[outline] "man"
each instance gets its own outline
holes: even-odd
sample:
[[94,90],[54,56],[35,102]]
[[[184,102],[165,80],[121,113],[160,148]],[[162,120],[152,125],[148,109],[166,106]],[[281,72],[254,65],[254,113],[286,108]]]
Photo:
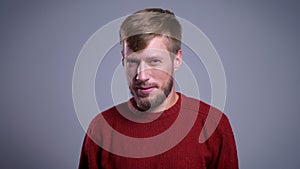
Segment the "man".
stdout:
[[[186,96],[175,91],[173,75],[175,70],[179,68],[182,62],[181,39],[181,27],[174,14],[170,11],[156,8],[140,10],[127,18],[122,24],[120,30],[120,41],[122,49],[122,62],[127,78],[129,88],[133,98],[126,102],[108,109],[95,117],[91,123],[84,140],[80,159],[79,168],[131,169],[169,169],[183,168],[192,169],[196,168],[227,169],[238,169],[237,153],[233,134],[227,117],[220,111],[198,100]],[[204,125],[210,112],[213,118],[209,120],[213,126],[217,125],[213,132],[209,134],[211,128]],[[205,142],[199,142],[200,133],[204,133]]]

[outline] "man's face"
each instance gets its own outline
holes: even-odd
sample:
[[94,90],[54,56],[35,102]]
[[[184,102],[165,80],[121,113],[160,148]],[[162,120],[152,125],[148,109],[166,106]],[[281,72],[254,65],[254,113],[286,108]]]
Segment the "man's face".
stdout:
[[124,46],[124,67],[128,82],[129,88],[139,108],[145,111],[150,110],[157,107],[163,103],[173,89],[173,79],[174,63],[174,59],[171,58],[170,53],[165,45],[166,41],[163,37],[157,37],[153,38],[145,49],[135,52],[128,48],[125,41]]

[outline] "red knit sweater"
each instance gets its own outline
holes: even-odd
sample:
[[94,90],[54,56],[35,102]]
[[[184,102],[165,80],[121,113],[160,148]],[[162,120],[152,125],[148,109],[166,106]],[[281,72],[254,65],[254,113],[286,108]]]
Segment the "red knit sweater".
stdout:
[[[161,113],[157,113],[137,114],[128,107],[128,103],[124,103],[105,111],[94,118],[89,127],[87,134],[84,139],[79,165],[79,169],[157,169],[238,169],[237,151],[233,134],[230,124],[227,118],[223,113],[203,102],[179,94],[179,98],[175,105],[169,109]],[[169,129],[179,116],[179,113],[183,113],[184,117],[194,114],[196,118],[195,122],[190,122],[192,127],[181,141],[169,150],[153,156],[140,158],[136,157],[126,157],[114,154],[102,148],[104,143],[113,149],[113,146],[124,148],[123,142],[115,138],[113,132],[106,128],[102,128],[103,117],[108,122],[111,127],[121,133],[130,137],[141,138],[146,138],[158,135]],[[217,127],[209,138],[203,143],[199,143],[199,137],[210,110],[212,117],[216,117],[215,123],[212,119],[211,124],[217,124]],[[179,130],[174,133],[174,137],[170,137],[162,141],[162,145],[166,144],[174,140],[177,132],[179,134],[184,131]],[[145,119],[145,122],[137,122],[127,119],[128,116],[137,120]],[[178,124],[183,128],[190,123],[188,122]],[[129,150],[140,151],[132,147],[127,147]],[[222,117],[219,121],[217,117]],[[133,102],[133,98],[129,101]],[[146,144],[144,148],[148,148]],[[154,121],[146,122],[150,120]]]

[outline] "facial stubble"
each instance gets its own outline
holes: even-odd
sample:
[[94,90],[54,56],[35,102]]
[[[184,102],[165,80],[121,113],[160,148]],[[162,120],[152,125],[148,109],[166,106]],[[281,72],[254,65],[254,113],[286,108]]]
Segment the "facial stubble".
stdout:
[[167,87],[164,87],[160,93],[155,96],[155,98],[144,101],[143,102],[140,98],[133,93],[135,93],[132,88],[129,87],[131,93],[134,98],[136,105],[140,110],[145,111],[150,111],[155,108],[161,105],[169,95],[171,93],[173,86],[173,76],[170,76],[169,80],[166,86]]

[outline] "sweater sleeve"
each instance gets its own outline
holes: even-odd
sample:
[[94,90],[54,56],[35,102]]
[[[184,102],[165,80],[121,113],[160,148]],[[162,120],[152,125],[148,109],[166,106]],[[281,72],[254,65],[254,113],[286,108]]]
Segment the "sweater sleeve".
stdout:
[[214,144],[217,145],[215,151],[216,158],[213,165],[210,167],[213,169],[238,169],[238,159],[237,154],[236,145],[232,129],[229,122],[228,118],[227,118],[224,113],[223,116],[221,120],[218,128],[219,128],[216,134],[216,138]]
[[78,169],[81,169],[88,168],[87,154],[85,150],[86,150],[86,146],[85,146],[87,141],[87,137],[89,136],[85,135],[82,146],[80,158],[79,163]]
[[84,139],[81,152],[78,169],[101,169],[101,153],[102,149],[86,134]]

